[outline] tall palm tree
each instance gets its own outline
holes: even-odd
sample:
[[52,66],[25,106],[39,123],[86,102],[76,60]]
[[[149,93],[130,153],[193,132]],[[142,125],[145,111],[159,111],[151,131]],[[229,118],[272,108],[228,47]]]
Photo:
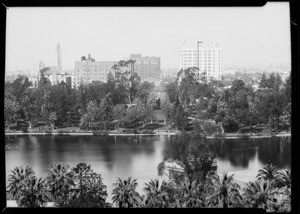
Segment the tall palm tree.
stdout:
[[26,179],[26,185],[22,186],[21,191],[21,193],[19,199],[17,200],[20,207],[29,207],[33,208],[40,207],[44,207],[46,202],[50,201],[47,195],[47,191],[45,185],[45,180],[42,180],[42,178],[37,179],[35,176]]
[[129,208],[136,207],[141,205],[141,198],[139,194],[136,190],[136,188],[138,184],[136,180],[130,177],[126,180],[123,180],[119,178],[118,178],[116,183],[113,184],[114,188],[112,192],[112,200],[119,208],[123,208],[125,207]]
[[241,197],[239,190],[240,190],[240,186],[236,183],[234,181],[234,177],[233,179],[234,174],[230,175],[230,176],[226,173],[224,173],[222,178],[216,173],[214,173],[211,177],[211,182],[213,190],[211,195],[208,197],[209,205],[217,205],[221,202],[223,208],[227,208],[233,204],[234,203],[240,203]]
[[269,162],[261,169],[259,169],[258,174],[256,177],[258,179],[263,179],[271,181],[275,179],[276,177],[277,171],[278,173],[278,168],[276,166],[272,165],[273,164]]
[[263,208],[267,210],[270,204],[277,200],[275,197],[278,193],[278,191],[274,188],[273,181],[265,180],[261,179],[254,182],[252,182],[246,183],[246,188],[245,186],[243,194],[245,205],[245,206],[255,208]]
[[48,175],[46,179],[47,183],[47,187],[50,192],[54,198],[55,202],[59,205],[62,205],[66,203],[70,195],[72,189],[75,185],[74,182],[74,177],[70,169],[70,166],[66,164],[60,163],[58,164],[53,164],[48,170]]
[[158,179],[154,179],[156,180],[152,180],[148,183],[145,183],[145,186],[144,191],[146,192],[146,196],[145,205],[148,207],[155,207],[157,208],[168,207],[168,198],[169,200],[168,191],[168,184],[166,181],[162,181],[161,184],[159,183]]
[[25,168],[22,166],[13,168],[15,169],[11,171],[13,173],[9,175],[9,180],[8,178],[9,185],[7,186],[8,192],[12,194],[17,200],[17,202],[19,197],[20,197],[22,187],[23,189],[27,184],[25,183],[29,180],[26,180],[34,177],[34,172],[31,167],[27,165]]

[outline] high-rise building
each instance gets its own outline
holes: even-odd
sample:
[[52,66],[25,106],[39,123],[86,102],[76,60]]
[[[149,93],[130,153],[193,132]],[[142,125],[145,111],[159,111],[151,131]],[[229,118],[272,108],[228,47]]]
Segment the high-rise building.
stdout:
[[56,58],[57,62],[57,68],[59,72],[62,72],[62,52],[59,42],[56,47],[56,54],[57,54]]
[[141,54],[131,54],[129,58],[135,61],[134,66],[134,72],[138,72],[137,73],[141,78],[142,81],[156,81],[160,79],[161,75],[160,61],[160,57],[156,57],[152,56],[153,57],[145,56],[143,58]]
[[99,81],[104,82],[106,82],[107,78],[107,76],[111,70],[112,66],[118,62],[112,61],[95,61],[94,57],[92,59],[89,53],[88,58],[84,56],[81,57],[81,61],[76,61],[75,64],[75,72],[74,70],[75,84],[77,88],[80,84],[86,84]]
[[206,77],[209,82],[210,78],[212,78],[217,80],[221,80],[221,50],[216,43],[207,44],[203,44],[203,42],[198,42],[192,47],[184,47],[180,50],[179,65],[179,69],[186,69],[190,67],[194,67],[199,68],[199,74],[206,72]]

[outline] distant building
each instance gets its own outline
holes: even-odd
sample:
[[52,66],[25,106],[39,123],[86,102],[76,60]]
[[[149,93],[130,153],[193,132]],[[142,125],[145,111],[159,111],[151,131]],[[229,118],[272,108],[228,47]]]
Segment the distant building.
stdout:
[[111,61],[95,61],[94,57],[92,59],[89,53],[88,58],[84,56],[81,57],[81,61],[76,61],[75,64],[75,69],[74,74],[76,89],[81,84],[86,84],[91,83],[97,81],[106,82],[107,78],[107,76],[111,70],[112,66],[117,62]]
[[59,72],[57,67],[46,67],[40,71],[40,75],[44,75],[47,79],[48,78],[52,85],[56,85],[62,82],[66,82],[65,83],[70,85],[73,89],[75,87],[74,80],[71,79],[74,79],[74,75],[73,74],[63,73]]
[[206,79],[209,81],[211,77],[217,80],[221,80],[221,50],[216,43],[210,44],[204,44],[201,42],[199,42],[192,47],[184,47],[180,50],[179,65],[179,69],[186,69],[190,67],[195,67],[199,68],[199,74],[203,73],[201,72],[206,72]]
[[31,81],[32,85],[31,84],[30,88],[37,88],[38,86],[39,76],[29,76],[28,79],[30,83]]
[[129,58],[135,61],[134,66],[134,72],[138,72],[137,73],[141,78],[142,81],[157,82],[160,80],[161,76],[161,68],[160,57],[156,57],[152,56],[153,57],[145,56],[144,57],[140,54],[131,54]]
[[57,57],[56,55],[57,64],[57,68],[59,72],[62,72],[62,50],[59,43],[58,43],[56,47],[56,51]]

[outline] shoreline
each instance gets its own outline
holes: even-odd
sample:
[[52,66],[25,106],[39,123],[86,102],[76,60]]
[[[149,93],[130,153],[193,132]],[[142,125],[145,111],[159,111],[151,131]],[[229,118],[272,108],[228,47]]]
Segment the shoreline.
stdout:
[[[110,133],[107,135],[94,135],[93,132],[81,132],[61,133],[57,133],[55,132],[50,134],[44,133],[32,133],[14,132],[5,132],[5,135],[27,135],[31,136],[36,135],[53,136],[51,135],[68,136],[161,136],[159,135],[166,136],[176,135],[176,132],[157,132],[153,134],[138,134],[114,133]],[[285,134],[265,135],[244,135],[246,134],[240,135],[225,135],[220,137],[210,136],[206,136],[206,138],[210,139],[221,138],[230,139],[234,139],[263,138],[282,137],[291,137],[291,133],[285,133]]]

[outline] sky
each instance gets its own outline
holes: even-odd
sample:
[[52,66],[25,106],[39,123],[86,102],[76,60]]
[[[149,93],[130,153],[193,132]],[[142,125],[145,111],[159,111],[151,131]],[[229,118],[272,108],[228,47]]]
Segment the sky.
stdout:
[[89,54],[98,61],[117,61],[125,58],[131,53],[140,53],[144,56],[156,56],[161,57],[161,69],[178,68],[179,64],[179,51],[183,43],[196,45],[196,41],[202,41],[206,43],[217,42],[222,50],[222,66],[241,66],[291,64],[290,23],[289,2],[270,2],[262,7],[148,7],[93,7],[75,8],[37,7],[33,8],[27,7],[8,8],[7,13],[6,44],[6,70],[27,69],[38,65],[39,61],[43,61],[48,66],[56,66],[56,44],[60,43],[62,50],[62,61],[63,69],[74,69],[75,61],[79,61],[81,57]]

